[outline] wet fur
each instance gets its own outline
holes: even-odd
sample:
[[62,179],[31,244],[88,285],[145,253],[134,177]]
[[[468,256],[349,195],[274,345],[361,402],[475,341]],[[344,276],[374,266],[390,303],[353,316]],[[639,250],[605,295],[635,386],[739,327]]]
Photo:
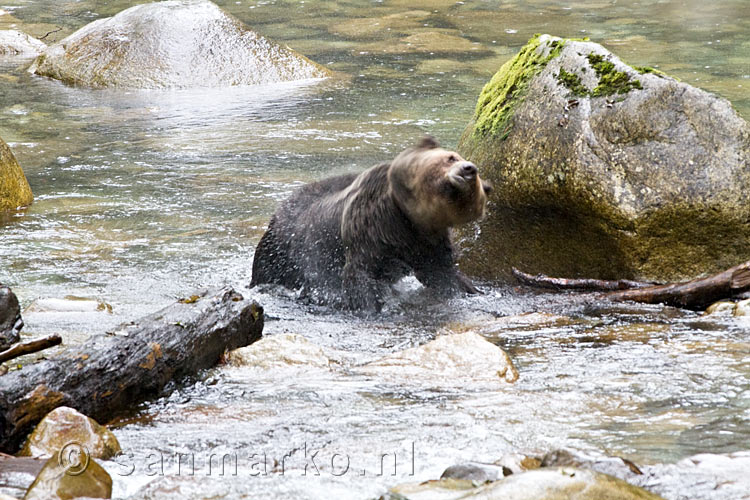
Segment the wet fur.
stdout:
[[251,286],[268,283],[281,285],[290,289],[302,289],[302,295],[314,302],[352,309],[379,310],[391,284],[412,273],[425,286],[442,293],[478,292],[471,282],[457,270],[449,230],[451,226],[478,218],[483,214],[488,186],[478,177],[464,185],[446,175],[456,169],[456,154],[439,148],[434,140],[426,138],[416,146],[401,153],[392,162],[373,167],[358,175],[352,174],[330,178],[304,186],[281,205],[270,221],[269,227],[257,247],[254,259]]

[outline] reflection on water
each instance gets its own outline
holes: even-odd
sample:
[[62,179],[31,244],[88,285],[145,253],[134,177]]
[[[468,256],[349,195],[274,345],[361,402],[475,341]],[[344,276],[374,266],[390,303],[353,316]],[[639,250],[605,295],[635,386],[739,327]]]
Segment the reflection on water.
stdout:
[[[360,170],[390,158],[426,131],[453,147],[470,117],[481,85],[535,32],[592,37],[634,65],[650,65],[730,99],[742,115],[750,118],[750,14],[745,1],[434,1],[217,1],[217,3],[270,38],[283,42],[342,73],[332,81],[210,91],[141,92],[89,91],[28,75],[19,61],[0,61],[0,136],[12,145],[37,198],[27,212],[0,220],[0,281],[12,285],[25,306],[38,297],[86,296],[106,301],[115,307],[112,315],[27,314],[26,334],[61,333],[70,341],[155,310],[197,287],[228,283],[241,287],[248,282],[252,252],[277,204],[299,184],[329,175]],[[299,332],[318,345],[347,353],[332,370],[297,373],[218,368],[143,411],[143,419],[123,423],[116,433],[136,466],[132,474],[121,474],[122,465],[109,464],[118,496],[129,495],[154,478],[146,456],[194,453],[198,461],[213,453],[246,454],[265,452],[270,458],[268,476],[215,477],[156,482],[143,497],[163,498],[170,487],[188,497],[262,494],[266,498],[374,497],[387,486],[409,478],[413,452],[416,478],[438,477],[444,467],[463,460],[492,460],[507,451],[543,451],[563,446],[622,455],[642,463],[671,462],[697,452],[725,452],[746,449],[750,425],[750,324],[731,320],[703,320],[691,313],[656,307],[601,308],[592,297],[533,296],[502,286],[481,297],[427,305],[397,304],[378,322],[316,312],[277,296],[259,296],[271,318],[266,333]],[[506,389],[398,384],[348,373],[354,366],[431,339],[437,332],[474,325],[511,354],[522,378]],[[138,2],[7,0],[0,7],[0,29],[19,28],[56,41],[91,20],[115,13]],[[538,311],[564,316],[560,320],[489,327],[496,317]],[[395,476],[375,473],[382,453],[406,457]],[[305,448],[320,450],[321,477],[304,476]],[[352,470],[339,478],[330,458],[338,453],[350,457]],[[279,460],[293,450],[285,476],[279,473]]]

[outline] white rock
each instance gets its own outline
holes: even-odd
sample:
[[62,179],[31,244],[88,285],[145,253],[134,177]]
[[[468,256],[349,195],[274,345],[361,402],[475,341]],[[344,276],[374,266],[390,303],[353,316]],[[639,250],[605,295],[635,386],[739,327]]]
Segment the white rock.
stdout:
[[473,332],[440,336],[424,345],[408,349],[367,364],[357,370],[363,373],[400,379],[404,381],[495,381],[516,382],[518,374],[509,356],[500,348]]

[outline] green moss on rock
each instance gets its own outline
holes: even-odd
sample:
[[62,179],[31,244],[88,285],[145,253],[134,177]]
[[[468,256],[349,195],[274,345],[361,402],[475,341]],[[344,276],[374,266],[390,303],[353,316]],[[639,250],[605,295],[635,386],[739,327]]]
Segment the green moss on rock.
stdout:
[[574,73],[567,72],[567,71],[561,67],[557,76],[558,82],[568,88],[575,96],[585,96],[589,95],[589,90],[582,82],[580,77]]
[[591,53],[586,57],[599,78],[599,83],[590,94],[594,97],[598,97],[607,96],[615,94],[625,94],[634,89],[643,89],[640,80],[632,79],[627,73],[615,70],[615,65],[611,62],[606,60],[602,55]]
[[548,53],[542,46],[543,42],[540,35],[536,35],[526,44],[514,58],[504,64],[483,89],[478,100],[474,118],[476,123],[475,132],[480,135],[496,135],[505,136],[511,130],[513,113],[517,106],[523,99],[526,93],[528,82],[536,75],[553,59],[559,55],[564,44],[563,40],[553,40],[545,44],[549,49]]
[[634,66],[633,68],[641,74],[654,74],[655,76],[662,77],[666,76],[667,75],[663,72],[652,67],[644,66]]

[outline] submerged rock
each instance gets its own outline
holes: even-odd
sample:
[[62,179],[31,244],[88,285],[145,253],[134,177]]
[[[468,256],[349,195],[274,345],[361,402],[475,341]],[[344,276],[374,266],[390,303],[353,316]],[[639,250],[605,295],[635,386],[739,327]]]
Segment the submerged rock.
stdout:
[[363,366],[358,371],[368,374],[415,382],[426,381],[433,383],[453,382],[464,383],[468,381],[500,381],[512,383],[518,379],[518,373],[509,356],[500,348],[472,331],[464,333],[443,335],[426,344],[398,352]]
[[460,479],[446,478],[444,479],[427,481],[419,483],[407,483],[391,488],[388,494],[380,499],[391,500],[453,500],[462,498],[470,491],[477,487],[477,483],[468,479]]
[[328,70],[290,49],[279,45],[259,35],[208,0],[171,0],[134,6],[112,17],[94,21],[49,48],[36,59],[29,71],[74,85],[97,87],[148,88],[178,88],[265,84],[326,77],[331,74]]
[[227,355],[227,360],[231,365],[238,366],[253,367],[265,369],[291,367],[310,367],[327,368],[331,362],[321,347],[314,344],[300,335],[294,334],[279,334],[265,337],[250,345],[232,351]]
[[493,500],[660,500],[660,497],[643,489],[611,476],[588,470],[569,467],[543,468],[509,476],[479,487],[475,481],[456,479],[448,479],[405,484],[390,489],[390,499],[411,500],[456,500],[460,499]]
[[462,497],[462,499],[507,500],[659,500],[661,497],[612,476],[588,470],[569,467],[543,468],[509,476],[501,480],[479,488]]
[[750,500],[750,451],[740,451],[726,454],[698,454],[682,460],[674,464],[658,464],[644,467],[644,474],[634,479],[633,483],[659,493],[666,498],[684,500],[696,498],[717,499]]
[[541,467],[573,467],[590,470],[601,473],[610,475],[620,479],[632,482],[638,476],[642,475],[640,468],[632,462],[621,457],[599,456],[589,456],[580,452],[576,452],[562,449],[549,452],[541,459]]
[[750,316],[750,299],[745,299],[737,302],[725,301],[716,302],[707,308],[704,315],[709,316],[734,316],[739,317],[746,316]]
[[445,479],[468,480],[478,484],[495,481],[505,475],[503,467],[501,467],[490,464],[464,463],[466,464],[459,464],[448,467],[441,475],[441,479]]
[[55,455],[69,443],[73,443],[84,448],[89,456],[93,458],[109,459],[121,451],[120,444],[112,432],[92,419],[70,407],[58,407],[45,416],[30,435],[18,456],[46,457]]
[[30,205],[33,200],[32,192],[27,180],[22,170],[15,157],[6,143],[0,138],[0,212],[9,210],[13,210]]
[[68,295],[61,299],[57,298],[43,298],[35,300],[24,310],[24,313],[69,312],[105,312],[112,313],[113,309],[111,305],[103,301],[89,298]]
[[503,65],[481,92],[473,119],[462,136],[457,151],[480,166],[482,175],[494,183],[489,216],[474,229],[464,230],[462,266],[468,273],[488,278],[506,278],[514,266],[527,272],[569,277],[626,278],[661,281],[676,281],[726,269],[746,260],[750,242],[750,206],[746,201],[750,186],[750,128],[727,101],[648,68],[631,68],[598,44],[543,35],[533,38],[514,58]]
[[734,316],[750,316],[750,299],[746,299],[737,303],[733,311]]
[[720,301],[713,304],[706,309],[704,315],[719,316],[731,316],[735,309],[736,305],[734,302],[726,301]]
[[23,56],[32,57],[37,55],[46,49],[47,45],[43,42],[24,33],[16,30],[0,30],[0,56]]
[[7,349],[13,344],[19,341],[20,338],[19,333],[23,326],[23,322],[21,318],[20,307],[16,296],[9,287],[0,284],[0,351]]
[[94,460],[84,456],[72,455],[62,458],[55,455],[48,460],[37,477],[27,491],[24,500],[67,500],[77,498],[111,498],[112,490],[112,480],[109,474]]

